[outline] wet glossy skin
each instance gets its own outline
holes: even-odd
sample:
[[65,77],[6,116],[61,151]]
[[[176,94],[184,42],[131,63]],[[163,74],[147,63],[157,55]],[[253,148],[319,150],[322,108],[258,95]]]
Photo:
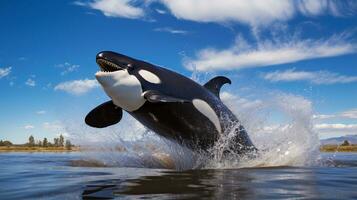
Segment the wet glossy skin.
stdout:
[[[160,94],[182,100],[182,102],[154,102],[146,101],[141,107],[136,110],[127,112],[139,121],[145,126],[162,136],[176,141],[193,149],[201,149],[206,150],[213,146],[221,134],[226,134],[234,130],[237,136],[232,141],[232,149],[234,149],[235,143],[241,143],[240,148],[235,151],[243,151],[254,148],[254,147],[243,127],[239,125],[239,121],[235,116],[222,102],[219,98],[209,90],[190,79],[167,69],[153,65],[149,63],[131,58],[123,55],[112,52],[102,52],[97,55],[97,62],[100,66],[102,70],[109,71],[126,70],[129,74],[134,76],[139,80],[143,94],[147,91],[158,91]],[[219,120],[218,125],[213,123],[209,116],[204,115],[201,110],[194,106],[192,100],[199,100],[212,109]],[[155,76],[155,81],[148,80],[148,77],[142,77],[144,71]],[[216,130],[219,125],[221,130]]]

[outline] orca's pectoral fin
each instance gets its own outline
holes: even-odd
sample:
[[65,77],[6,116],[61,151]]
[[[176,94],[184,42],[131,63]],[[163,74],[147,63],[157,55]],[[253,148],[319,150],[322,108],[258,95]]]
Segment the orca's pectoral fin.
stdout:
[[88,113],[86,117],[85,118],[85,123],[90,126],[92,127],[99,128],[103,128],[117,123],[121,120],[122,116],[122,110],[121,108],[114,105],[112,101],[108,101],[98,106]]
[[146,100],[152,103],[184,103],[189,102],[188,100],[180,98],[173,97],[165,94],[163,94],[157,91],[151,90],[149,90],[145,92],[144,95],[143,95]]
[[209,90],[219,98],[219,95],[221,87],[226,83],[231,84],[231,80],[229,78],[222,76],[218,76],[216,77],[215,77],[210,80],[205,84],[204,85],[205,88]]

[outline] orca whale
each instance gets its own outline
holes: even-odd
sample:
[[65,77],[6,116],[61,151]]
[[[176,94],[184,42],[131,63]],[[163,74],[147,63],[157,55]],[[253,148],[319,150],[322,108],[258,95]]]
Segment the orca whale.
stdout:
[[121,120],[123,109],[149,129],[162,136],[171,140],[175,140],[181,144],[194,150],[202,150],[206,151],[213,147],[216,141],[224,134],[234,133],[234,137],[230,140],[228,150],[237,153],[249,152],[256,150],[247,133],[236,117],[221,101],[219,95],[222,86],[227,83],[231,84],[230,79],[222,76],[215,77],[202,86],[194,81],[184,76],[177,73],[161,67],[117,53],[109,51],[104,51],[97,54],[96,61],[100,68],[95,77],[111,100],[100,105],[89,112],[85,119],[86,124],[92,127],[103,128],[117,123]]

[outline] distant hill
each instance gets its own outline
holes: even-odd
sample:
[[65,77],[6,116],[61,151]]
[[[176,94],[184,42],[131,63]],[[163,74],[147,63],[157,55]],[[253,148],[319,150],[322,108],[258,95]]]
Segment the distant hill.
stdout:
[[322,145],[331,144],[341,144],[345,141],[343,140],[348,140],[350,144],[357,144],[357,135],[348,135],[344,136],[331,138],[320,140],[320,141]]

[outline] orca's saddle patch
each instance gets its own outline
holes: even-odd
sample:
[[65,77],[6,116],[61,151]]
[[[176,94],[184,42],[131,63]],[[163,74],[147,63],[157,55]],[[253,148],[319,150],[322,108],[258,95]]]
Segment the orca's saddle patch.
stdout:
[[182,103],[189,102],[188,100],[180,98],[173,97],[165,94],[163,94],[157,91],[151,90],[149,90],[144,93],[144,98],[148,101],[152,103]]

